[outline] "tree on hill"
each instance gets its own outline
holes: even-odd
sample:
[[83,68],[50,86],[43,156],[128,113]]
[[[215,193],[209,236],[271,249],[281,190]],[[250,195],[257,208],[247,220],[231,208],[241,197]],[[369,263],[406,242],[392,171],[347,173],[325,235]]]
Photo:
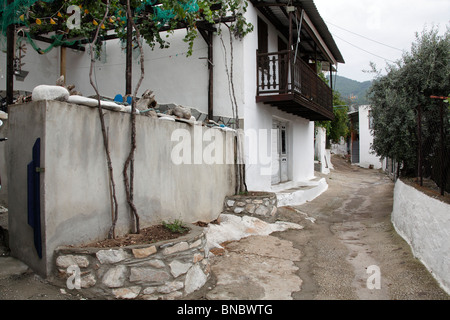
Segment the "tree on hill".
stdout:
[[339,92],[343,100],[347,100],[347,104],[351,99],[353,104],[364,105],[368,104],[368,100],[366,96],[367,91],[372,86],[372,81],[367,81],[361,82],[337,75],[338,76],[333,76],[333,89]]

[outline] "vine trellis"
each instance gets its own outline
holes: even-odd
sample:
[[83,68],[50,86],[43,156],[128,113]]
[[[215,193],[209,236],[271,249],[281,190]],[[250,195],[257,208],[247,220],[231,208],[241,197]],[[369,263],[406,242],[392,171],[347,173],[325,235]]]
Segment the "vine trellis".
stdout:
[[[135,112],[136,96],[145,74],[144,63],[143,40],[153,49],[157,44],[161,48],[168,48],[171,44],[159,34],[165,30],[169,35],[178,29],[186,29],[184,40],[188,45],[187,57],[192,54],[194,41],[198,37],[198,32],[216,30],[213,25],[228,22],[232,25],[226,25],[235,38],[241,38],[253,30],[253,26],[246,22],[245,16],[247,0],[105,0],[99,1],[87,0],[9,0],[0,5],[0,37],[8,37],[7,60],[14,60],[14,47],[9,39],[22,35],[38,53],[45,54],[55,47],[70,47],[76,49],[85,50],[83,45],[90,44],[91,63],[90,72],[90,80],[99,100],[98,107],[110,183],[112,222],[108,237],[115,238],[115,228],[118,217],[118,207],[112,162],[110,154],[108,136],[100,102],[100,94],[93,80],[92,75],[95,62],[100,55],[103,41],[117,38],[127,43],[127,55],[131,54],[132,42],[136,43],[135,48],[139,48],[140,56],[141,75],[132,96],[131,117],[131,135],[130,152],[124,164],[123,175],[127,199],[134,225],[132,229],[136,233],[140,232],[139,216],[133,201],[134,159],[136,148],[136,117]],[[242,185],[245,170],[239,165],[237,184]],[[7,88],[8,103],[12,103],[13,84]],[[231,105],[238,124],[238,109],[234,98]],[[44,41],[50,44],[47,48],[41,49],[34,40]],[[131,94],[128,83],[131,83],[131,73],[127,73],[127,94]],[[70,27],[76,17],[80,20],[77,28]],[[11,75],[13,67],[8,67],[8,71]],[[231,76],[229,85],[233,86],[231,69]],[[127,70],[132,67],[127,62]]]

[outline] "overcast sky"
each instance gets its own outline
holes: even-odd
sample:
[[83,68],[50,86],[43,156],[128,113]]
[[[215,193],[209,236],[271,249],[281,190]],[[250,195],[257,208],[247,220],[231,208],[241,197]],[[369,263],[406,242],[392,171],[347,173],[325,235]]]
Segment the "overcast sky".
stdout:
[[377,65],[377,69],[384,69],[386,65],[386,60],[396,61],[401,58],[402,50],[410,52],[411,45],[415,40],[415,32],[421,33],[426,26],[430,30],[432,25],[439,25],[440,35],[445,32],[446,26],[450,26],[450,0],[444,0],[313,0],[318,10],[333,36],[346,62],[338,65],[338,75],[359,81],[373,80],[373,75],[361,71],[370,69],[369,65],[371,61]]

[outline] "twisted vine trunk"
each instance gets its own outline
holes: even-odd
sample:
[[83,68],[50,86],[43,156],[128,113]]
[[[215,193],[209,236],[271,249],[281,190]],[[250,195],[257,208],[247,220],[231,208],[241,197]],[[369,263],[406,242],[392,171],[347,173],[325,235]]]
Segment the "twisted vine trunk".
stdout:
[[[130,121],[131,123],[131,145],[129,154],[124,165],[123,172],[127,202],[130,206],[132,217],[134,221],[134,233],[140,233],[140,227],[139,216],[134,201],[134,157],[137,146],[136,145],[136,97],[145,75],[144,62],[144,55],[140,32],[136,26],[132,16],[130,0],[127,0],[127,18],[131,23],[132,28],[136,31],[136,37],[140,52],[140,59],[141,73],[140,78],[133,94],[132,100]],[[128,176],[128,171],[130,171],[130,176]]]
[[[239,118],[239,112],[238,105],[235,93],[234,83],[233,79],[234,65],[233,42],[233,33],[231,27],[225,23],[222,23],[227,27],[229,32],[230,52],[230,71],[228,68],[225,56],[226,72],[228,77],[230,98],[231,101],[233,114],[235,118],[235,126],[236,132],[235,143],[236,147],[235,151],[236,155],[236,184],[235,193],[237,194],[248,193],[246,182],[245,173],[245,167],[243,151],[243,133],[240,129]],[[221,37],[222,44],[224,48],[226,56],[226,48]]]
[[102,21],[98,26],[93,40],[91,44],[90,51],[91,59],[90,70],[90,74],[89,72],[91,86],[93,87],[97,95],[98,101],[98,109],[101,126],[102,133],[105,152],[106,157],[107,161],[108,172],[110,183],[110,193],[112,200],[111,208],[112,216],[112,224],[108,234],[108,238],[115,238],[115,227],[117,222],[118,214],[118,203],[116,195],[114,176],[112,162],[110,154],[109,145],[108,135],[106,129],[103,112],[100,100],[100,95],[98,89],[95,84],[92,75],[95,61],[94,52],[94,47],[97,41],[99,32],[101,27],[105,21],[107,16],[109,12],[110,1],[107,0],[106,11]]

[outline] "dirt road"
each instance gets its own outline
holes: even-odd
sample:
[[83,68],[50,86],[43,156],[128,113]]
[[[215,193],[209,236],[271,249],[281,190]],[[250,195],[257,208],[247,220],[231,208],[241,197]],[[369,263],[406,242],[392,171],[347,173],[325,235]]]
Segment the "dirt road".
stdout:
[[[304,228],[300,230],[291,230],[274,233],[267,237],[258,238],[252,237],[227,245],[227,254],[213,259],[212,268],[216,281],[202,297],[209,299],[278,299],[311,300],[334,299],[347,300],[446,299],[450,299],[422,264],[413,255],[408,244],[395,232],[390,220],[393,201],[393,182],[385,175],[378,171],[352,166],[341,158],[334,156],[333,161],[335,169],[326,177],[330,188],[315,200],[300,206],[280,208],[278,219],[299,224]],[[270,290],[270,282],[276,287],[275,292]],[[283,256],[280,248],[286,248]]]

